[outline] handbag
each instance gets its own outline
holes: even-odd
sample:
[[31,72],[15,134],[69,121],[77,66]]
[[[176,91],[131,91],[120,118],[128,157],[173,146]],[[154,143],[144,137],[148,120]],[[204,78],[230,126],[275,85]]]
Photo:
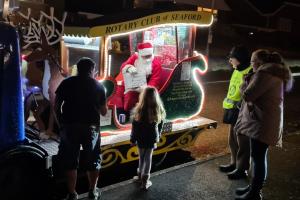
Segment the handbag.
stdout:
[[234,125],[236,122],[238,118],[239,113],[239,109],[237,108],[234,108],[230,109],[224,109],[223,123],[228,124]]

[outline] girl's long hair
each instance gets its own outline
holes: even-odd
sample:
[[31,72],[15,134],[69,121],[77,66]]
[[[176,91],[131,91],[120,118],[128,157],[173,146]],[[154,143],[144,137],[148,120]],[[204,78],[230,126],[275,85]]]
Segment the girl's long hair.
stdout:
[[[144,88],[139,97],[139,101],[136,106],[134,110],[134,119],[137,121],[149,122],[150,123],[155,122],[159,123],[165,119],[166,117],[166,113],[164,108],[163,103],[156,88],[149,86],[145,88]],[[149,99],[151,98],[153,99],[153,103],[152,105],[148,105],[148,99]]]

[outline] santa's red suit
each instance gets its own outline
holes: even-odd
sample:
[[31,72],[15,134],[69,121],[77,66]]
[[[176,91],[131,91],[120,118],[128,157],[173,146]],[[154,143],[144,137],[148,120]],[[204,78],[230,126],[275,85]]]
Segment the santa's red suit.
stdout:
[[162,69],[160,61],[155,57],[153,55],[153,48],[151,43],[145,42],[147,43],[142,43],[138,44],[138,53],[133,54],[128,60],[123,63],[120,69],[120,72],[116,79],[117,83],[116,92],[112,99],[111,99],[110,103],[115,105],[119,109],[124,109],[124,111],[128,112],[134,107],[138,100],[140,88],[138,88],[135,90],[131,90],[125,91],[125,88],[123,76],[124,73],[136,73],[142,69],[146,73],[147,83],[148,86],[153,86],[160,90],[161,84],[161,73]]

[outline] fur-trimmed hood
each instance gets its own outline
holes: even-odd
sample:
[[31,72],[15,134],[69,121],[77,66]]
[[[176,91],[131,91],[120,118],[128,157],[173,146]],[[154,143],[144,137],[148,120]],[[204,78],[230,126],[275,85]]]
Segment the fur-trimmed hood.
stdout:
[[266,63],[259,67],[260,68],[256,71],[259,72],[264,72],[269,74],[273,76],[275,76],[283,80],[285,84],[286,91],[287,91],[291,90],[293,83],[293,79],[292,74],[288,66],[282,65],[283,64],[271,63]]

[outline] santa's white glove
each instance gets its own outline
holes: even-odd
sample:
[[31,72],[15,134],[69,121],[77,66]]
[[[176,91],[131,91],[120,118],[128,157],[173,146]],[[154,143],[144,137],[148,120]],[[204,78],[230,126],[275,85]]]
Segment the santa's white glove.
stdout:
[[135,68],[133,65],[127,65],[123,68],[122,73],[124,74],[125,73],[136,74],[137,72],[136,66]]
[[136,74],[137,72],[137,71],[136,67],[132,66],[128,68],[127,71],[128,72],[131,74]]

